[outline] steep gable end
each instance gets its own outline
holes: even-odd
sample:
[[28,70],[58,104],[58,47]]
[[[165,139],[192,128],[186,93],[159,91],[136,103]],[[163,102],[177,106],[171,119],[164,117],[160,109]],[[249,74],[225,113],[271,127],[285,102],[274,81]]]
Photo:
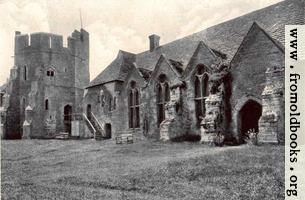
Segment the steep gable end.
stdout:
[[140,87],[145,87],[146,83],[145,79],[142,74],[139,70],[135,65],[132,65],[125,80],[125,82],[123,88],[125,88],[127,86],[129,81],[132,80],[136,81],[138,85],[142,86]]
[[165,74],[167,76],[170,83],[170,85],[175,85],[183,82],[180,79],[181,74],[178,72],[174,66],[172,66],[168,59],[162,54],[159,59],[153,72],[152,73],[151,77],[149,82],[151,83],[152,81],[157,80],[159,75],[161,74]]
[[[284,48],[282,44],[278,41],[274,39],[260,26],[255,22],[254,22],[246,35],[243,39],[237,51],[233,57],[231,63],[231,64],[235,62],[240,59],[240,58],[244,53],[248,49],[255,43],[259,41],[256,40],[261,40],[265,39],[270,42],[271,42],[277,47],[279,51],[284,52]],[[263,43],[260,45],[263,46]]]
[[198,64],[202,64],[208,68],[209,69],[214,62],[217,61],[218,58],[212,49],[211,49],[202,41],[200,41],[187,66],[184,72],[183,77],[188,76]]
[[114,81],[124,81],[126,78],[132,65],[135,61],[135,54],[134,54],[120,50],[116,58],[111,64],[107,66],[105,70],[100,73],[97,77],[90,82],[89,87],[91,87],[109,82]]

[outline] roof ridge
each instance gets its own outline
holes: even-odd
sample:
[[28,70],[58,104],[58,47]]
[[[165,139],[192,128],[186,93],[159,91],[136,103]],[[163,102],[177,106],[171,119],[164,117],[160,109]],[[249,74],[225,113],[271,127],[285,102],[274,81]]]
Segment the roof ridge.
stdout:
[[[257,10],[252,11],[236,17],[229,20],[224,21],[214,25],[207,27],[202,30],[199,31],[182,37],[169,42],[161,45],[160,44],[159,48],[163,48],[162,47],[170,44],[174,42],[188,38],[196,35],[218,26],[220,26],[224,24],[229,23],[237,19],[244,18],[245,16],[252,15],[255,13],[260,12],[262,12],[262,10],[269,9],[271,7],[278,6],[276,5],[281,4],[285,2],[292,1],[305,1],[305,0],[284,0],[279,2]],[[136,55],[142,54],[143,53],[150,52],[150,50],[145,50],[145,51],[137,53]]]

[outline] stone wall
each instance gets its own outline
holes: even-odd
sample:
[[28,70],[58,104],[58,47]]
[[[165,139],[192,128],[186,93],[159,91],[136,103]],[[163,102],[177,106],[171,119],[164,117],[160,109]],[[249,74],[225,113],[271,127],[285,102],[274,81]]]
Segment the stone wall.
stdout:
[[[51,137],[60,132],[66,131],[64,127],[64,105],[71,105],[74,113],[79,113],[83,112],[83,94],[85,86],[89,84],[89,36],[86,31],[82,30],[80,32],[76,31],[69,37],[68,48],[63,46],[63,41],[62,36],[46,33],[36,33],[29,35],[21,35],[20,32],[16,32],[15,39],[15,47],[14,68],[16,77],[9,80],[9,84],[13,89],[8,92],[10,96],[9,108],[7,111],[7,122],[6,127],[8,137],[16,137],[21,138],[22,134],[22,129],[25,119],[25,107],[30,106],[35,114],[31,123],[31,138]],[[48,110],[45,109],[45,100],[48,100]],[[77,36],[75,32],[79,33]]]
[[284,55],[283,51],[276,42],[271,39],[265,32],[256,25],[254,25],[245,38],[238,51],[233,59],[231,63],[231,73],[232,81],[231,83],[232,87],[232,91],[230,103],[232,111],[232,121],[230,126],[230,130],[235,136],[238,140],[240,133],[238,129],[238,114],[244,103],[253,98],[256,102],[260,103],[261,99],[261,95],[265,86],[266,80],[266,76],[265,72],[269,67],[278,66],[282,66],[284,62]]
[[274,67],[272,68],[268,68],[266,72],[266,85],[262,94],[262,104],[263,110],[262,115],[259,122],[259,126],[258,143],[267,143],[284,144],[284,114],[285,110],[284,99],[284,67]]

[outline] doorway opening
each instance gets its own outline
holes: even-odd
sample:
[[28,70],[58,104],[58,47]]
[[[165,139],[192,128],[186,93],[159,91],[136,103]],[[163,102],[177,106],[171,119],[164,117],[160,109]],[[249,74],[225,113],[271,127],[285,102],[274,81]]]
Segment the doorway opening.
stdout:
[[71,135],[71,131],[72,117],[72,106],[68,105],[67,104],[64,108],[64,131],[69,133],[69,135]]
[[88,119],[91,121],[91,104],[88,104],[87,107],[86,113],[87,112],[86,114]]
[[106,123],[105,126],[106,139],[110,139],[111,137],[111,133],[112,135],[111,130],[111,124],[110,123]]
[[253,100],[250,100],[246,102],[240,110],[239,113],[239,128],[240,138],[243,140],[246,136],[247,138],[247,132],[251,129],[258,133],[259,129],[259,120],[262,114],[262,105],[257,102]]

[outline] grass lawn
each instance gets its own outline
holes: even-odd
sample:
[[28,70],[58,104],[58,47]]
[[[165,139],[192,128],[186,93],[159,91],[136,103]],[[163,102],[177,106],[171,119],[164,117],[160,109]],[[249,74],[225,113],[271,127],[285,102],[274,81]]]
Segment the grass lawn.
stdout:
[[237,200],[258,199],[276,200],[284,199],[284,146],[249,146],[245,145],[232,147],[209,147],[205,145],[194,143],[165,143],[143,141],[132,144],[117,145],[112,141],[76,140],[61,141],[57,140],[21,140],[17,141],[1,141],[1,191],[2,199],[95,199],[186,199],[198,199]]

